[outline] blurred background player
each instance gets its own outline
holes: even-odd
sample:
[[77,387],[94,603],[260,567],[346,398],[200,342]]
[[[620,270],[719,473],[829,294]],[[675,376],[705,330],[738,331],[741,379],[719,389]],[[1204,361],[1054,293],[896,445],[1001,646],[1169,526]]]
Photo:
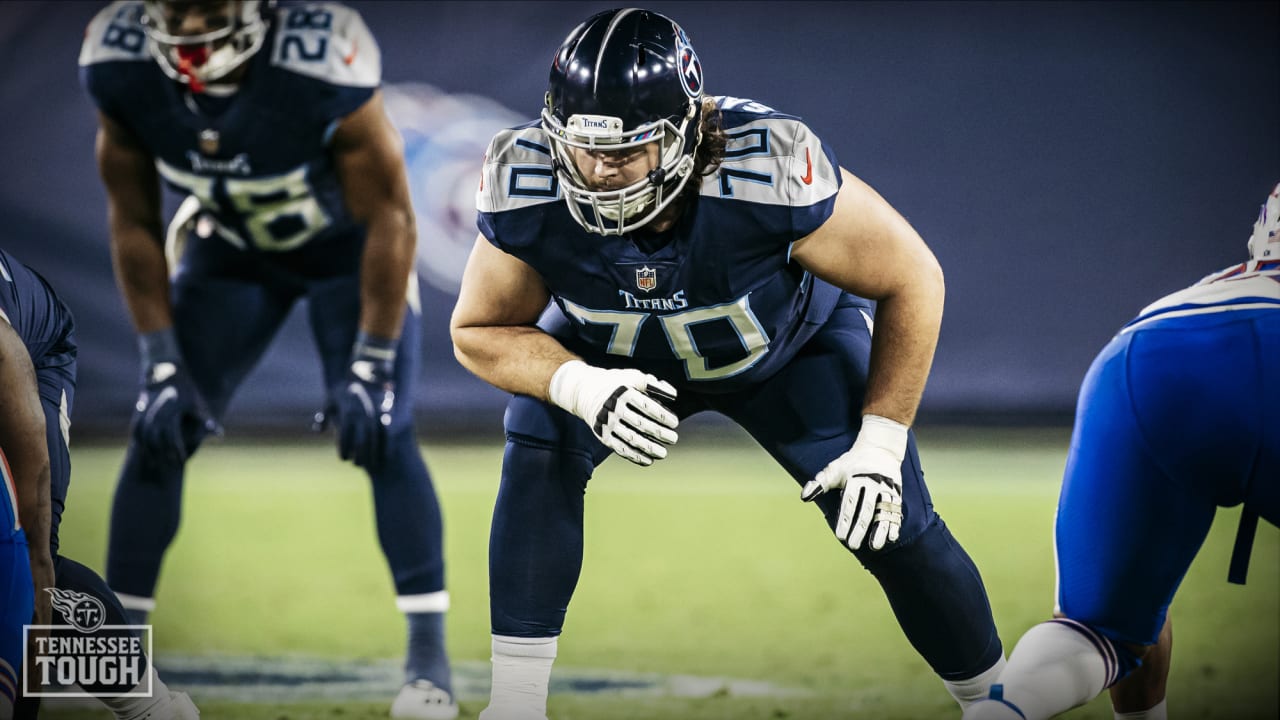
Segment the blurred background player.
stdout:
[[[379,47],[356,12],[336,4],[301,4],[275,9],[258,2],[149,2],[114,2],[89,24],[80,59],[83,84],[101,112],[96,156],[108,196],[111,244],[117,280],[139,336],[144,383],[114,501],[107,564],[109,582],[136,619],[150,612],[162,558],[178,527],[185,462],[221,419],[236,388],[254,366],[298,299],[305,299],[328,393],[326,418],[337,426],[339,454],[367,471],[371,478],[379,538],[394,577],[398,606],[408,617],[407,681],[391,708],[395,717],[451,718],[457,715],[444,641],[445,588],[440,507],[415,439],[412,402],[420,335],[414,267],[415,231],[399,137],[383,111]],[[173,229],[175,268],[166,264],[159,180],[190,198]]]
[[[0,494],[16,491],[17,518],[2,512],[8,501],[0,501],[0,516],[8,542],[0,545],[0,619],[0,718],[8,718],[14,707],[5,707],[17,697],[17,718],[36,717],[40,698],[21,698],[22,624],[66,624],[62,616],[51,612],[49,587],[86,593],[101,601],[105,609],[104,625],[127,625],[126,613],[105,582],[93,570],[58,554],[58,531],[70,483],[69,431],[75,391],[77,354],[73,316],[42,277],[0,249],[0,472],[7,487]],[[103,697],[99,699],[121,720],[182,720],[199,716],[187,695],[170,691],[151,668],[149,697]],[[85,685],[84,691],[142,692],[148,680],[134,689]],[[20,549],[31,554],[29,566],[9,554]],[[91,634],[104,639],[121,631],[99,629]],[[27,547],[22,547],[24,527]]]
[[1250,259],[1150,304],[1100,352],[1083,381],[1055,526],[1058,593],[1055,619],[1033,627],[1020,639],[987,702],[974,704],[964,718],[1049,718],[1089,701],[1109,686],[1117,718],[1166,718],[1165,690],[1173,641],[1167,608],[1209,530],[1217,508],[1244,505],[1231,579],[1242,583],[1257,516],[1280,525],[1280,188],[1278,184],[1263,206],[1248,243]]
[[[506,410],[506,452],[489,545],[493,686],[483,719],[545,718],[548,680],[568,605],[582,566],[584,491],[595,467],[613,452],[644,466],[666,457],[680,418],[710,409],[742,425],[802,487],[802,499],[815,502],[839,539],[881,583],[905,633],[961,705],[983,697],[1005,661],[979,572],[932,508],[910,430],[935,349],[943,305],[943,274],[918,234],[872,189],[839,167],[831,150],[798,119],[747,100],[704,96],[702,67],[684,31],[667,16],[626,8],[595,15],[574,29],[555,54],[542,121],[499,133],[490,144],[478,199],[480,235],[473,249],[451,325],[457,356],[477,376],[515,395]],[[874,341],[868,299],[879,301]]]

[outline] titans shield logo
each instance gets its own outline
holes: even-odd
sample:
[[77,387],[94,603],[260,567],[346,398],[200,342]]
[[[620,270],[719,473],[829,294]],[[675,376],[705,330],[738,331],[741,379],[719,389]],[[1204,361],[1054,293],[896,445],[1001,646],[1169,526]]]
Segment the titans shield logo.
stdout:
[[703,88],[703,73],[699,59],[691,46],[685,33],[682,29],[678,34],[676,40],[676,48],[678,67],[681,76],[683,89],[689,97],[695,99],[701,96]]
[[646,266],[636,270],[636,285],[639,290],[646,292],[652,292],[657,286],[656,270]]

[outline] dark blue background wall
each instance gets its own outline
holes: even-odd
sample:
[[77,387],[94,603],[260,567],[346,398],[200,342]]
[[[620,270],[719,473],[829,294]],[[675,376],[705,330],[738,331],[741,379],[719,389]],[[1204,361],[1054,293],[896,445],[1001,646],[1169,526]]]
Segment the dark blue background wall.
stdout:
[[[895,204],[932,246],[947,273],[948,293],[943,334],[922,418],[1068,416],[1088,361],[1117,328],[1150,300],[1242,258],[1257,207],[1280,176],[1280,8],[1279,4],[658,2],[649,5],[681,21],[702,58],[709,92],[751,98],[804,117],[851,169]],[[427,354],[418,406],[429,425],[498,421],[503,396],[469,377],[452,359],[446,329],[458,269],[475,234],[471,205],[480,156],[492,130],[536,116],[552,51],[578,21],[610,4],[590,2],[449,3],[355,2],[382,45],[390,107],[404,134],[420,224]],[[100,3],[2,3],[0,14],[0,242],[54,280],[79,318],[82,359],[77,425],[120,434],[135,392],[136,361],[133,334],[112,280],[104,219],[105,201],[92,160],[94,111],[77,84],[76,60],[84,26]],[[304,326],[295,318],[234,403],[230,424],[302,428],[320,400],[319,376]]]

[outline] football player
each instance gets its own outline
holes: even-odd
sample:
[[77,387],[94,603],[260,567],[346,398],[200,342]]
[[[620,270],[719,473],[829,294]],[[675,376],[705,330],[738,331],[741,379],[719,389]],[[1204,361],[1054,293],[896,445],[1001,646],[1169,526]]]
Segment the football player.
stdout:
[[1032,627],[1018,642],[988,701],[976,704],[963,716],[968,720],[1007,718],[1036,719],[1052,717],[1091,700],[1108,687],[1117,718],[1163,720],[1167,717],[1165,691],[1172,645],[1168,607],[1209,530],[1217,507],[1244,505],[1231,578],[1243,583],[1256,518],[1280,524],[1280,335],[1280,188],[1278,184],[1263,206],[1248,243],[1250,259],[1152,303],[1118,333],[1096,358],[1083,381],[1056,519],[1057,593],[1055,619]]
[[[394,578],[398,607],[408,618],[407,681],[391,708],[395,717],[451,718],[457,715],[444,641],[445,586],[440,509],[416,440],[411,409],[420,335],[414,267],[415,229],[399,137],[383,109],[379,47],[356,11],[331,3],[274,6],[249,0],[198,2],[113,2],[90,22],[80,58],[83,83],[99,110],[97,158],[108,196],[110,237],[117,280],[138,332],[143,385],[113,507],[107,566],[109,583],[137,618],[151,611],[161,560],[178,527],[184,465],[224,414],[232,396],[297,302],[305,299],[327,390],[326,419],[337,425],[339,455],[366,470],[371,480],[379,538]],[[188,198],[172,229],[174,268],[166,263],[160,181]]]
[[[0,643],[0,718],[10,718],[16,702],[18,717],[35,717],[40,699],[21,696],[23,625],[65,624],[65,618],[51,614],[49,587],[91,594],[104,604],[104,625],[127,625],[126,613],[103,579],[89,568],[58,554],[58,531],[70,483],[69,428],[75,393],[77,353],[73,316],[42,277],[0,249],[0,474],[5,488],[0,489],[0,538]],[[93,695],[110,691],[116,696],[100,698],[118,718],[130,720],[180,720],[199,716],[187,695],[169,690],[152,669],[150,679],[133,688],[91,684],[82,688]],[[102,629],[92,634],[105,640],[121,631]],[[149,682],[152,693],[142,696]],[[137,697],[117,696],[129,692]]]
[[[930,250],[903,218],[866,184],[839,166],[833,150],[799,119],[748,100],[706,95],[700,61],[684,31],[669,17],[637,8],[597,13],[575,28],[555,53],[541,121],[501,132],[490,142],[477,201],[479,230],[451,323],[456,355],[476,375],[514,395],[505,414],[506,448],[489,546],[493,684],[485,720],[545,717],[548,681],[566,611],[582,566],[584,494],[595,467],[612,453],[645,467],[667,456],[680,420],[702,410],[719,412],[742,426],[800,486],[800,499],[815,503],[835,536],[879,580],[907,637],[961,705],[983,697],[1005,660],[979,572],[932,507],[910,428],[934,354],[943,306],[943,276]],[[879,303],[872,334],[872,300]]]

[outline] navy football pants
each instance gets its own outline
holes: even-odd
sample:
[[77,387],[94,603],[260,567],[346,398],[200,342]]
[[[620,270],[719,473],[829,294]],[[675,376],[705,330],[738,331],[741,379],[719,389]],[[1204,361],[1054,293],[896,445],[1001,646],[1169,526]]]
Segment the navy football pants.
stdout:
[[[505,423],[508,440],[490,540],[491,625],[494,634],[527,637],[558,636],[582,565],[583,497],[594,468],[610,454],[581,420],[553,406],[525,396],[515,396],[508,406]],[[871,338],[862,311],[867,304],[846,295],[831,318],[784,368],[764,381],[730,394],[699,394],[681,379],[676,411],[683,417],[704,410],[718,411],[741,425],[801,486],[832,460],[849,449],[859,429]],[[853,553],[881,584],[908,639],[941,677],[954,680],[970,678],[994,665],[1002,651],[983,584],[975,566],[934,511],[923,478],[913,436],[903,465],[904,519],[898,544],[879,553],[865,549]],[[833,491],[816,500],[829,526],[834,528],[841,494]],[[589,364],[615,364],[616,360],[587,356]]]
[[[316,278],[301,275],[286,265],[287,258],[240,253],[222,246],[221,240],[192,240],[174,286],[174,324],[184,362],[215,417],[222,418],[236,389],[260,359],[297,300],[305,297],[309,304],[309,322],[322,365],[326,392],[339,383],[346,374],[359,320],[359,272]],[[398,595],[428,594],[445,589],[441,515],[430,477],[417,445],[412,416],[415,378],[420,354],[419,316],[411,310],[405,316],[395,369],[398,402],[394,409],[382,470],[371,476],[379,539],[390,566]],[[107,566],[109,583],[115,591],[145,598],[153,597],[163,554],[175,536],[180,518],[183,469],[148,457],[145,449],[131,442],[114,499]]]

